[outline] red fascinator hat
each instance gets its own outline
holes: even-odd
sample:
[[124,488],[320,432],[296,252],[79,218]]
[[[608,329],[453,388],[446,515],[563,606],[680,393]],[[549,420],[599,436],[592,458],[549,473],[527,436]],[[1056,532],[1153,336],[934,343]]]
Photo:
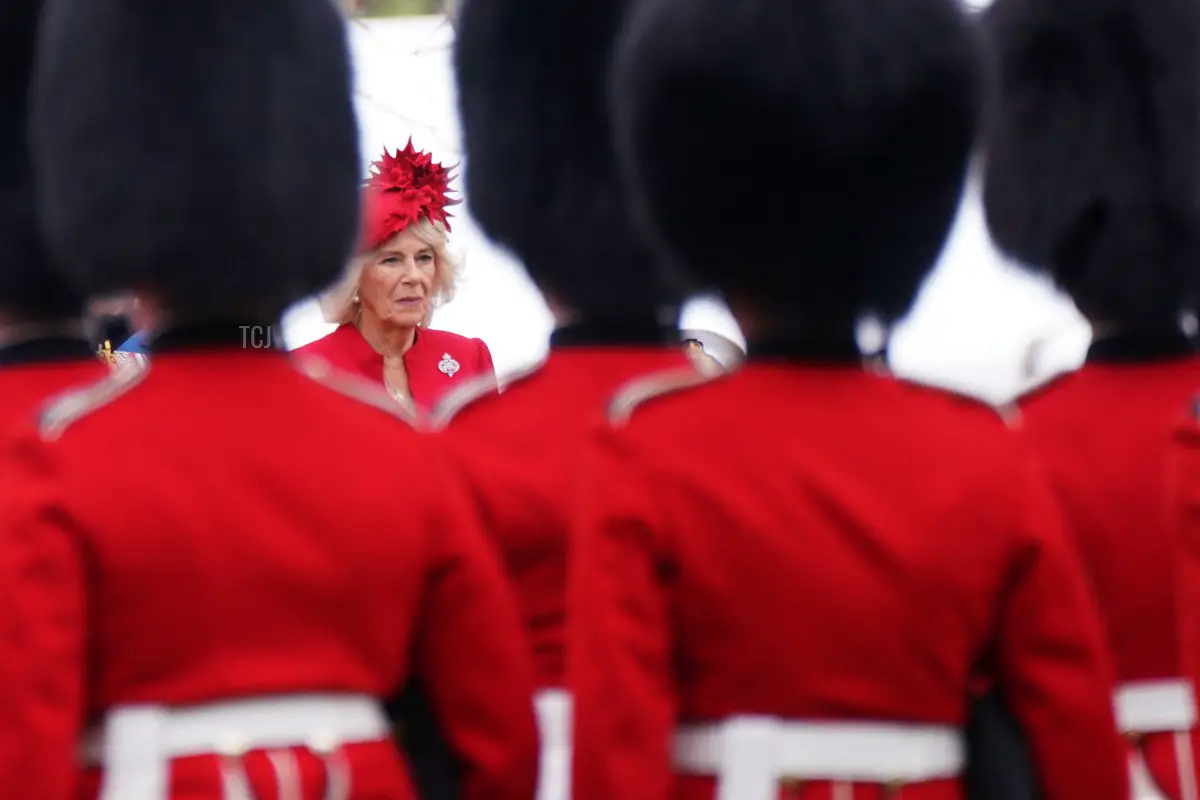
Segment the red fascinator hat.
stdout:
[[450,230],[448,207],[462,201],[448,199],[449,183],[454,167],[448,169],[432,161],[432,154],[414,150],[410,136],[407,147],[392,155],[385,150],[382,159],[371,164],[371,174],[365,185],[365,228],[362,248],[364,252],[374,250],[422,218],[442,223],[446,230]]

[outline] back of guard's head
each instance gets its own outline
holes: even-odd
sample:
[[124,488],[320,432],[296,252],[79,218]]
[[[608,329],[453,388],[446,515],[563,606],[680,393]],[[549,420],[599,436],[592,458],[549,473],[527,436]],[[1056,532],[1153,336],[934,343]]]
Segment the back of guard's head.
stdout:
[[1200,262],[1200,8],[1197,0],[997,0],[984,14],[984,29],[998,75],[997,101],[987,125],[984,205],[991,234],[1000,249],[1026,267],[1050,274],[1091,320],[1128,328],[1151,329],[1175,328],[1181,311],[1193,303]]
[[83,304],[81,296],[70,287],[50,261],[38,225],[27,129],[27,112],[34,61],[39,17],[45,4],[42,0],[5,0],[0,5],[0,99],[6,111],[0,119],[0,311],[14,319],[48,321],[79,317]]
[[336,281],[357,237],[361,170],[345,20],[332,0],[57,0],[48,5],[34,90],[33,128],[40,203],[50,245],[82,292],[97,296],[130,289],[151,290],[174,316],[204,318],[278,312],[291,303]]
[[488,236],[514,252],[541,289],[586,317],[650,316],[679,303],[679,289],[657,269],[653,254],[634,229],[629,203],[618,176],[607,99],[607,80],[613,46],[628,4],[620,0],[467,0],[459,12],[455,48],[455,66],[467,161],[467,198],[472,213]]
[[890,320],[904,314],[941,250],[956,213],[974,140],[981,102],[981,60],[971,24],[955,0],[643,0],[631,17],[616,56],[611,97],[624,168],[652,236],[669,258],[703,284],[776,316],[841,327],[866,312]]

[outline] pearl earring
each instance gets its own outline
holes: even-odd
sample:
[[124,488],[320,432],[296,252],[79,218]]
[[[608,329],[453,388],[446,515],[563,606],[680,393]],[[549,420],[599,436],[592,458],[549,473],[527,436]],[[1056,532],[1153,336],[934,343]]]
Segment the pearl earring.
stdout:
[[353,303],[357,304],[360,302],[358,293],[356,292],[353,297],[352,300]]

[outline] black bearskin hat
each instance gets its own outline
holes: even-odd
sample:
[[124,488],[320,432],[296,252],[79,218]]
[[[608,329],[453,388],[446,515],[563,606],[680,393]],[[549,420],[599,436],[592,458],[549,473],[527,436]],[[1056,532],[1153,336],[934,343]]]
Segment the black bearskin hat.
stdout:
[[347,38],[342,15],[331,0],[169,0],[57,0],[48,6],[33,91],[33,140],[41,211],[50,245],[82,292],[102,295],[131,288],[153,290],[173,315],[192,319],[275,312],[337,280],[356,240],[361,177]]
[[458,13],[454,62],[466,154],[466,197],[470,210],[488,236],[517,254],[538,286],[587,316],[643,316],[679,304],[680,290],[662,277],[648,248],[640,241],[631,222],[631,209],[619,179],[612,142],[606,91],[612,49],[625,10],[626,0],[467,0]]
[[618,144],[629,179],[654,239],[674,261],[704,284],[723,290],[732,302],[744,302],[816,328],[824,324],[841,329],[860,314],[873,313],[888,321],[905,313],[943,246],[959,202],[981,107],[981,60],[971,24],[956,0],[644,0],[632,15],[615,58],[612,94]]
[[1197,265],[1200,200],[1200,4],[1193,0],[997,0],[982,18],[997,73],[998,94],[987,127],[984,202],[988,225],[998,248],[1030,268],[1048,271],[1090,319],[1137,328],[1159,328],[1175,324],[1181,310],[1190,303]]
[[36,221],[33,180],[26,132],[29,86],[33,69],[38,20],[43,4],[40,0],[5,0],[0,6],[0,101],[6,110],[0,121],[0,309],[17,318],[43,320],[78,317],[82,310],[82,298],[70,289],[49,263]]

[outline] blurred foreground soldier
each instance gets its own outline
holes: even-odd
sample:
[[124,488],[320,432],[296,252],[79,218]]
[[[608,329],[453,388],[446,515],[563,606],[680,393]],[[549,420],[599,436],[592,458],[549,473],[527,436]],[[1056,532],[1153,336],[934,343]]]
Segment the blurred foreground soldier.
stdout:
[[32,173],[27,145],[25,112],[32,68],[37,21],[42,5],[38,0],[11,0],[0,14],[0,97],[7,112],[0,119],[0,376],[5,390],[0,394],[0,423],[6,426],[31,414],[40,402],[72,385],[90,382],[102,374],[81,324],[83,304],[79,294],[72,290],[51,267],[35,219]]
[[[888,325],[905,314],[938,255],[956,212],[976,125],[980,75],[975,42],[955,0],[743,0],[733,14],[724,0],[646,0],[632,16],[615,60],[614,94],[618,139],[650,225],[668,256],[726,299],[749,343],[746,365],[717,381],[642,378],[613,400],[610,428],[593,443],[582,477],[582,503],[570,575],[569,676],[575,699],[574,799],[675,800],[960,800],[966,759],[963,733],[976,680],[994,678],[1027,734],[1046,800],[1127,800],[1124,758],[1111,707],[1111,675],[1092,598],[1047,491],[1033,476],[1016,437],[993,410],[968,399],[900,381],[864,364],[855,338],[857,319],[869,315]],[[712,164],[738,142],[754,142],[782,195],[758,198]]]
[[[151,367],[120,372],[47,408],[35,429],[8,446],[6,461],[20,460],[0,484],[0,631],[5,631],[0,702],[20,723],[0,730],[0,783],[7,796],[51,800],[97,796],[110,800],[249,800],[405,800],[415,796],[379,699],[420,678],[463,770],[463,798],[525,800],[535,789],[537,747],[531,680],[514,606],[498,563],[427,440],[396,417],[396,404],[374,388],[299,373],[280,348],[247,349],[245,327],[276,321],[285,307],[336,279],[357,233],[358,159],[346,38],[340,14],[328,0],[222,0],[165,7],[156,0],[60,0],[44,22],[33,115],[40,196],[50,243],[82,291],[97,296],[136,290],[159,309]],[[420,464],[422,489],[397,503],[394,464]],[[120,503],[97,476],[116,451],[127,460]],[[77,787],[76,756],[96,769]]]
[[1045,464],[1094,586],[1119,680],[1115,698],[1119,726],[1134,744],[1132,759],[1137,797],[1153,797],[1149,782],[1165,797],[1197,799],[1195,739],[1196,705],[1187,639],[1200,631],[1184,632],[1185,618],[1200,608],[1183,609],[1177,570],[1183,556],[1166,499],[1169,444],[1172,432],[1200,385],[1200,362],[1180,327],[1181,313],[1193,302],[1200,265],[1200,4],[1189,0],[996,0],[983,18],[999,71],[998,105],[988,133],[984,194],[986,217],[997,246],[1017,261],[1053,276],[1093,326],[1093,341],[1082,369],[1046,385],[1021,401],[1024,432]]
[[470,485],[487,530],[500,545],[519,598],[541,692],[537,699],[543,744],[541,799],[565,798],[568,786],[570,698],[563,690],[570,477],[586,431],[601,418],[606,401],[619,386],[635,376],[669,367],[693,371],[679,344],[677,324],[680,295],[655,269],[654,258],[634,232],[612,149],[605,90],[609,56],[625,4],[611,0],[470,0],[461,8],[456,40],[455,63],[466,146],[468,195],[472,213],[487,234],[519,256],[558,320],[547,362],[532,371],[509,380],[502,396],[486,380],[448,399],[435,418]]

